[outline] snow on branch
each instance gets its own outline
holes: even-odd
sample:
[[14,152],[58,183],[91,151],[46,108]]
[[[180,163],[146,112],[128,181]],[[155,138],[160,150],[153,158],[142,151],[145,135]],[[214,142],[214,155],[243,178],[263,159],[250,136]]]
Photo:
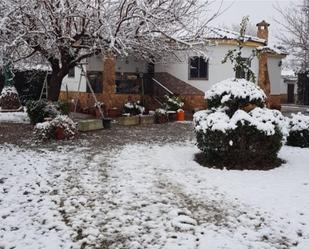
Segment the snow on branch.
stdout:
[[86,57],[98,53],[105,55],[111,53],[123,56],[130,54],[147,59],[161,58],[176,49],[190,47],[191,43],[179,37],[180,33],[193,38],[201,35],[201,31],[205,30],[205,26],[214,16],[208,17],[210,3],[206,1],[194,0],[154,0],[150,1],[142,0],[43,0],[39,1],[35,0],[16,1],[12,0],[2,0],[0,4],[0,50],[15,61],[26,59],[35,55],[50,63],[52,68],[71,67]]

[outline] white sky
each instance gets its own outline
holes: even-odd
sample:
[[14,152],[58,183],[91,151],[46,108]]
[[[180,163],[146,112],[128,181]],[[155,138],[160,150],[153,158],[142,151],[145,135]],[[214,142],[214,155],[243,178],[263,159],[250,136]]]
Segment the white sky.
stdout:
[[[270,29],[270,42],[275,44],[276,40],[276,36],[280,31],[280,26],[275,21],[275,19],[280,19],[280,16],[274,7],[278,4],[283,8],[289,6],[291,3],[296,4],[302,4],[304,0],[241,0],[224,0],[223,9],[231,6],[228,10],[210,24],[211,26],[222,25],[224,24],[229,26],[232,24],[239,24],[243,16],[250,15],[250,21],[253,25],[263,20],[265,20],[271,24]],[[216,0],[212,7],[213,9],[217,9],[220,5],[221,1],[220,0]]]

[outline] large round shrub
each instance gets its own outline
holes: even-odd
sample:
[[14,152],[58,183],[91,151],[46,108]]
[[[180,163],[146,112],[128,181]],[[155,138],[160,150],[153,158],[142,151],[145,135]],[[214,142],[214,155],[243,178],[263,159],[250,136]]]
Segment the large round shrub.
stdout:
[[226,111],[229,116],[233,115],[233,113],[239,109],[247,109],[249,110],[255,107],[265,107],[266,94],[255,84],[244,79],[229,79],[223,81],[216,84],[208,91],[206,93],[205,97],[207,101],[208,108],[213,108],[226,107]]
[[285,119],[279,111],[272,110],[264,108],[266,97],[264,93],[259,87],[252,83],[243,79],[231,79],[219,83],[213,86],[206,94],[206,98],[210,109],[196,113],[194,116],[195,129],[198,148],[203,152],[197,156],[198,161],[204,165],[221,168],[234,169],[269,169],[277,166],[281,163],[277,156],[282,145],[283,135],[287,133],[286,130]]
[[300,113],[296,114],[292,114],[292,117],[290,118],[289,125],[289,134],[287,138],[287,145],[305,148],[305,147],[309,147],[309,117],[304,115]]
[[210,113],[202,112],[195,115],[197,141],[197,145],[203,152],[203,163],[213,167],[232,169],[268,169],[278,165],[277,155],[282,145],[282,134],[278,125],[266,120],[257,120],[252,113],[247,113],[239,109],[231,118],[225,112],[216,112]]

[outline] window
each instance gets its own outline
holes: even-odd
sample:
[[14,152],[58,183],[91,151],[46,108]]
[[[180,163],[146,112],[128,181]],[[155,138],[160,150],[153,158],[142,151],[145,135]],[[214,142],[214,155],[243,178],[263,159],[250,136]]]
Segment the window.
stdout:
[[191,57],[189,63],[189,78],[190,80],[197,79],[204,79],[208,80],[209,74],[209,61],[203,57],[199,57],[195,56],[196,57]]
[[75,76],[75,67],[74,67],[70,69],[69,68],[68,77],[70,78],[74,78]]
[[[95,94],[96,93],[102,93],[103,91],[103,76],[102,72],[90,71],[88,71],[87,74],[88,79],[92,88]],[[91,93],[91,91],[87,83],[87,93]]]
[[116,93],[121,94],[140,94],[141,92],[142,78],[139,77],[141,76],[135,73],[122,73],[116,72],[116,78],[115,82],[116,86]]
[[[242,78],[247,79],[248,77],[247,72],[245,72],[243,67],[241,68],[237,68],[236,70],[235,77],[238,78]],[[246,63],[248,67],[251,67],[251,63],[249,59],[247,58],[241,58],[241,63],[245,65]]]

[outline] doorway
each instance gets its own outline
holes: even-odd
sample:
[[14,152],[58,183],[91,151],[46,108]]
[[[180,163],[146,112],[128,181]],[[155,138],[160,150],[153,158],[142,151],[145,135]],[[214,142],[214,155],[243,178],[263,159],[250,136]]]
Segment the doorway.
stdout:
[[287,84],[288,88],[287,86],[287,103],[291,104],[294,103],[294,93],[295,85],[293,84]]

